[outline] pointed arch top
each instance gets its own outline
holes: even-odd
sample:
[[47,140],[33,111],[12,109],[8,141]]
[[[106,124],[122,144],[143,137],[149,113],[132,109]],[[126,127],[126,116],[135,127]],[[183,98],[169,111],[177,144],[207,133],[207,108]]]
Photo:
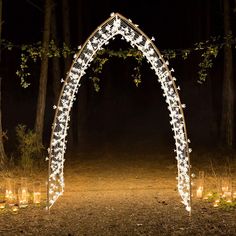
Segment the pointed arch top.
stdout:
[[168,70],[168,62],[165,62],[161,54],[154,44],[154,38],[151,39],[130,20],[118,13],[112,13],[110,17],[103,23],[91,34],[82,47],[78,47],[78,53],[74,55],[74,59],[66,79],[61,81],[64,83],[62,89],[57,106],[54,106],[55,114],[52,130],[50,145],[48,150],[49,154],[48,161],[49,159],[48,196],[48,208],[50,208],[64,191],[64,156],[66,149],[66,138],[71,109],[80,85],[80,79],[85,73],[97,52],[112,39],[117,35],[121,35],[122,39],[126,40],[133,47],[135,47],[142,52],[143,56],[145,57],[157,76],[162,88],[165,99],[168,106],[170,121],[174,135],[176,150],[175,148],[177,162],[178,174],[178,190],[187,211],[191,211],[191,186],[189,148],[183,109],[175,83],[175,79],[171,74],[172,70]]

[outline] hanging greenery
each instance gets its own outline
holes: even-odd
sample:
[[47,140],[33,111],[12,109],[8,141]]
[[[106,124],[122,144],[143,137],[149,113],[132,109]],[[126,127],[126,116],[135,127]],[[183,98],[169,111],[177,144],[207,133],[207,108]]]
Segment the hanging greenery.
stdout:
[[[192,48],[178,49],[170,49],[162,51],[162,55],[168,60],[180,58],[187,60],[191,54],[195,53],[199,53],[202,59],[198,66],[199,67],[198,74],[198,82],[202,84],[207,78],[209,70],[213,67],[214,63],[214,59],[216,58],[220,51],[224,46],[233,47],[235,48],[236,40],[231,33],[224,37],[219,36],[215,37],[211,37],[210,39],[203,42],[199,42],[194,44]],[[100,88],[99,85],[100,77],[103,67],[110,58],[115,57],[125,59],[129,58],[133,58],[136,62],[136,66],[134,67],[134,71],[132,75],[134,83],[138,87],[141,82],[141,76],[140,69],[142,64],[143,58],[142,54],[139,50],[134,48],[122,50],[123,49],[118,50],[104,49],[97,53],[94,59],[92,68],[93,74],[90,78],[93,83],[94,89],[98,92]],[[31,74],[30,72],[29,63],[34,62],[41,59],[44,52],[44,49],[41,42],[33,43],[35,44],[16,45],[9,41],[3,39],[0,43],[2,48],[10,51],[14,49],[17,49],[21,51],[20,62],[19,68],[16,72],[17,76],[21,79],[21,83],[22,87],[26,88],[30,85],[29,78]],[[47,54],[49,58],[56,57],[61,57],[66,58],[75,54],[79,50],[63,43],[62,47],[58,47],[52,39],[49,46],[49,50]]]
[[137,65],[134,68],[134,73],[132,74],[133,80],[136,86],[138,87],[141,82],[141,74],[140,69],[142,64],[143,58],[144,58],[142,54],[139,50],[133,48],[129,48],[131,49],[123,50],[122,49],[118,50],[102,49],[101,51],[97,52],[97,54],[92,63],[93,64],[92,69],[93,74],[90,78],[93,82],[94,88],[97,93],[100,89],[99,83],[100,81],[100,76],[98,76],[102,73],[103,67],[108,60],[113,57],[115,57],[120,58],[125,60],[128,58],[133,58],[136,62]]
[[[13,44],[9,42],[3,41],[2,44],[6,49],[10,50],[14,47],[15,47],[21,50],[21,57],[20,61],[21,61],[20,65],[17,71],[16,70],[16,74],[21,80],[21,85],[23,88],[27,88],[30,84],[27,79],[28,79],[31,74],[29,71],[29,61],[37,62],[37,60],[42,58],[42,56],[44,53],[44,49],[41,42],[38,42],[34,44],[23,45],[19,46],[13,46]],[[65,58],[75,53],[75,49],[72,49],[64,43],[62,48],[58,47],[53,40],[51,40],[49,45],[49,49],[46,55],[50,58],[55,57],[63,57]]]

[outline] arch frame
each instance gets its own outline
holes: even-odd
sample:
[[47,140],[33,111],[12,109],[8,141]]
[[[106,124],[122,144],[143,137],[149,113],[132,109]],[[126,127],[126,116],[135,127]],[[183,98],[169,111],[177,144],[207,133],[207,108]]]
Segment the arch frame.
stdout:
[[178,91],[179,89],[175,83],[176,78],[172,76],[173,69],[169,70],[167,60],[166,62],[160,52],[154,44],[154,38],[150,38],[136,25],[130,20],[118,13],[112,13],[110,17],[99,26],[86,40],[82,47],[78,47],[78,53],[74,55],[74,59],[70,69],[65,80],[62,80],[63,84],[57,105],[54,105],[55,113],[52,129],[50,144],[48,151],[49,156],[45,159],[48,160],[48,174],[47,197],[47,209],[50,209],[56,201],[64,192],[64,156],[66,149],[66,142],[67,130],[69,129],[70,113],[74,101],[80,85],[80,80],[89,66],[97,52],[103,48],[112,39],[117,35],[121,35],[122,39],[126,40],[133,47],[135,47],[142,52],[150,66],[155,72],[161,85],[166,102],[168,105],[169,115],[171,119],[170,123],[173,131],[176,149],[175,148],[177,162],[178,174],[178,190],[187,211],[191,212],[191,175],[190,154],[191,150],[188,143],[190,142],[187,136],[187,132],[183,109],[185,105],[181,103]]

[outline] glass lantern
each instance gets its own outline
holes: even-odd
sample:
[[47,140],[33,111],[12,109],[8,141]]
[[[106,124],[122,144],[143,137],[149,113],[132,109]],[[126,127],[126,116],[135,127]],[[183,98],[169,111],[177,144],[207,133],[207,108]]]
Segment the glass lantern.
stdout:
[[35,181],[33,187],[33,203],[38,205],[39,203],[40,205],[41,199],[41,183],[39,181]]
[[0,210],[5,208],[6,204],[5,193],[6,193],[5,184],[3,181],[0,186]]
[[13,206],[15,203],[16,205],[17,197],[15,190],[15,182],[13,178],[6,178],[5,196],[6,203],[10,206]]
[[19,207],[22,208],[26,208],[28,206],[29,198],[28,185],[27,178],[21,178],[21,182],[20,187],[18,190],[18,195]]
[[203,197],[204,185],[204,171],[199,171],[199,173],[198,177],[196,181],[197,182],[196,185],[196,196],[197,198],[201,198]]

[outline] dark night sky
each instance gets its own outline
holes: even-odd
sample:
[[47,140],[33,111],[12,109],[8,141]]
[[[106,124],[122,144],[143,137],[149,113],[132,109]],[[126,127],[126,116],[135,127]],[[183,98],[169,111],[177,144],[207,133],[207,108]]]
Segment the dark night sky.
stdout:
[[[101,138],[97,133],[102,134],[106,142],[120,143],[137,138],[137,143],[149,143],[154,146],[157,139],[160,144],[170,142],[171,134],[167,109],[161,94],[160,87],[157,83],[155,77],[145,64],[143,68],[143,84],[138,91],[131,82],[132,67],[118,60],[109,63],[104,69],[103,78],[108,83],[112,79],[112,89],[95,95],[90,86],[85,84],[86,89],[87,107],[83,109],[87,112],[87,120],[83,125],[86,135],[81,138],[86,141]],[[112,1],[107,0],[95,1],[90,0],[82,1],[70,0],[70,26],[73,46],[83,43],[96,27],[109,17],[111,12],[118,12],[129,18],[141,28],[148,36],[156,38],[156,45],[160,50],[174,48],[190,48],[194,43],[205,39],[210,35],[222,34],[222,11],[219,1],[209,1],[209,13],[207,13],[207,5],[205,0],[191,1],[156,0],[150,1]],[[196,145],[217,137],[216,129],[220,104],[209,91],[214,87],[217,93],[219,89],[219,83],[213,84],[208,81],[205,85],[201,86],[196,83],[199,57],[195,56],[186,61],[181,59],[170,62],[175,69],[175,74],[182,89],[180,94],[182,99],[187,104],[186,117],[190,135]],[[20,88],[15,72],[20,59],[16,52],[12,52],[4,58],[2,64],[5,72],[3,98],[9,102],[3,104],[3,122],[11,137],[14,133],[13,127],[20,123],[26,123],[29,127],[33,127],[37,95],[38,66],[33,65],[33,71],[32,86],[26,90]],[[43,28],[43,0],[3,0],[3,13],[4,17],[3,36],[2,37],[19,44],[41,41]],[[47,134],[50,127],[53,113],[50,94],[49,96],[46,117]],[[218,82],[222,68],[220,59],[216,59],[214,70],[210,73],[210,77],[218,77],[214,80]],[[59,41],[62,41],[61,32],[61,1],[55,1],[58,19]],[[204,138],[199,130],[205,130]],[[32,3],[36,4],[38,7],[33,6]],[[34,114],[29,117],[29,113]],[[49,86],[49,95],[51,91]]]

